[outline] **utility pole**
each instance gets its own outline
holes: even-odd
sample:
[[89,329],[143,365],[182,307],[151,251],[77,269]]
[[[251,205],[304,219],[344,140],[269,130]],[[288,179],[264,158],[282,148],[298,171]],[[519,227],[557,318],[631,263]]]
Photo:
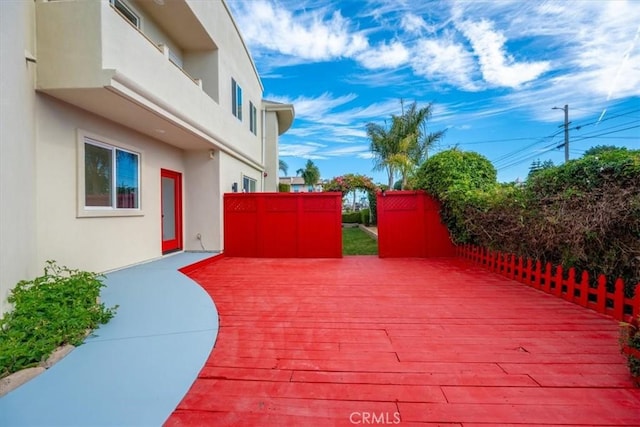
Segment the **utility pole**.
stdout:
[[563,108],[558,107],[554,107],[551,109],[558,109],[564,111],[564,141],[565,163],[567,163],[569,159],[569,115],[568,117],[569,112],[569,108],[566,103]]

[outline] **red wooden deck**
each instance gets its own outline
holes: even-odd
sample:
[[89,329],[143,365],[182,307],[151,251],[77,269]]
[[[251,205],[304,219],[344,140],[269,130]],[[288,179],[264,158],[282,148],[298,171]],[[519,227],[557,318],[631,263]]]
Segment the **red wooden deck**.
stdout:
[[214,351],[192,387],[166,425],[312,426],[389,424],[403,426],[432,424],[461,426],[514,425],[640,425],[640,389],[634,387],[618,345],[618,324],[613,320],[566,301],[487,272],[460,259],[380,259],[376,257],[347,257],[340,259],[268,259],[224,258],[189,274],[211,294],[219,309],[221,325]]

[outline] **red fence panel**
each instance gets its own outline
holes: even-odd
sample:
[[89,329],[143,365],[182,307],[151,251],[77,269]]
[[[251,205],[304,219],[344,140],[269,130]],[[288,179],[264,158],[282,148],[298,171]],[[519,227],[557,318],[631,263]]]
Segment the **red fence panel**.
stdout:
[[[626,298],[624,292],[625,285],[621,278],[615,279],[613,292],[607,292],[607,278],[603,275],[598,276],[596,286],[591,286],[588,272],[582,272],[580,282],[576,281],[574,268],[568,268],[566,280],[562,266],[553,267],[549,262],[542,270],[541,263],[537,260],[534,274],[536,280],[530,280],[532,260],[527,259],[526,274],[519,273],[514,276],[515,280],[556,296],[614,318],[621,321],[629,321],[640,316],[640,283],[637,284],[634,298]],[[507,255],[468,245],[457,247],[457,254],[491,271],[511,277],[507,272],[506,262],[502,264],[502,259],[514,259],[514,255]],[[515,268],[522,268],[524,262],[520,261]],[[497,259],[497,264],[491,260]],[[501,265],[505,265],[504,270]]]
[[341,193],[331,192],[321,193],[229,193],[224,195],[224,252],[226,256],[243,257],[284,258],[338,258],[342,256],[341,204],[342,198]]
[[439,203],[426,193],[419,191],[390,191],[377,194],[378,250],[380,257],[432,257],[455,256],[455,248],[451,241],[449,233],[445,225],[441,223],[439,211],[440,207]]

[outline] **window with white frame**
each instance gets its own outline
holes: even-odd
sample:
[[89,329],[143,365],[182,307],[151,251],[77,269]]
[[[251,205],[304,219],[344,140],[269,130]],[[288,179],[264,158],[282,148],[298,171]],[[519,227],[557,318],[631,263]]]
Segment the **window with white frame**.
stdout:
[[109,0],[110,4],[117,10],[121,13],[123,17],[136,27],[140,29],[140,18],[133,10],[129,5],[122,0]]
[[135,152],[111,145],[85,136],[84,141],[84,208],[88,210],[107,210],[140,209],[140,154]]
[[232,114],[240,120],[242,121],[242,89],[232,77]]
[[257,110],[255,106],[251,101],[250,104],[250,131],[255,135],[257,135]]
[[243,176],[243,192],[247,193],[252,192],[256,192],[256,184],[258,182],[254,179],[247,176]]

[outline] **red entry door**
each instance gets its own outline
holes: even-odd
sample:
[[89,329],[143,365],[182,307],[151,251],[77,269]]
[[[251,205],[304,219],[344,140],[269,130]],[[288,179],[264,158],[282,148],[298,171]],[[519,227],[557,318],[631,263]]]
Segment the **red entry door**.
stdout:
[[161,203],[162,225],[162,252],[167,253],[183,249],[182,248],[182,175],[177,172],[161,169]]

